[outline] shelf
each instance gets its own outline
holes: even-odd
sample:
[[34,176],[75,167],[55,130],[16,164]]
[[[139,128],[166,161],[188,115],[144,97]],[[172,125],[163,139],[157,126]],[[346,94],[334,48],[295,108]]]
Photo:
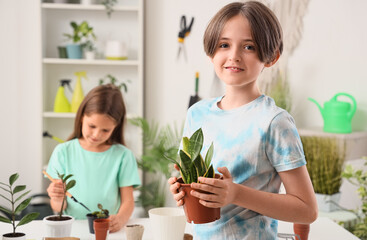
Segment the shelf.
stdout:
[[[68,118],[72,119],[75,118],[76,114],[77,113],[66,113],[50,112],[44,112],[43,115],[44,118],[55,118],[53,119],[60,118]],[[126,117],[129,119],[137,117],[137,115],[136,114],[132,114],[128,113]]]
[[[42,3],[42,9],[61,10],[89,10],[102,11],[106,11],[105,6],[101,4],[88,5],[76,4],[67,4],[47,3]],[[127,11],[138,12],[139,8],[136,6],[116,6],[112,9],[117,12],[120,11]]]
[[94,60],[78,59],[72,59],[52,58],[44,58],[42,63],[49,64],[59,64],[78,65],[104,65],[131,66],[138,66],[139,62],[136,60],[110,60],[98,59]]

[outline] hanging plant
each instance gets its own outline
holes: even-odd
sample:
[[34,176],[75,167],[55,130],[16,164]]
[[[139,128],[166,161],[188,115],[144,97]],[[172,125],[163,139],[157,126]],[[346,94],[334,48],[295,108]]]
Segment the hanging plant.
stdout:
[[114,11],[113,8],[117,3],[118,0],[103,0],[102,3],[105,6],[108,17],[110,18],[113,11]]

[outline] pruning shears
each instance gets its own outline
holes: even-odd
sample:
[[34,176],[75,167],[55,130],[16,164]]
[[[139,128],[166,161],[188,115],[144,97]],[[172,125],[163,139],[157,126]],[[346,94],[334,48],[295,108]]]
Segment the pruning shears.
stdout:
[[194,17],[192,17],[190,22],[189,26],[187,26],[186,17],[184,14],[181,18],[180,25],[180,30],[178,34],[178,38],[179,46],[177,56],[177,58],[178,60],[181,54],[181,51],[184,56],[184,57],[187,62],[187,56],[185,47],[184,43],[184,39],[190,34],[192,26],[194,22]]

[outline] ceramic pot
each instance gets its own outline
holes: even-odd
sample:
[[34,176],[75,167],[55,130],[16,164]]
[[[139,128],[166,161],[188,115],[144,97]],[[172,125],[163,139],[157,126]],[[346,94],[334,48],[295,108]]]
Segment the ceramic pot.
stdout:
[[72,223],[74,222],[74,218],[71,216],[66,216],[64,215],[62,216],[68,219],[59,221],[50,220],[50,218],[55,217],[57,217],[57,215],[51,215],[53,216],[48,216],[42,219],[46,227],[46,236],[44,237],[70,237],[71,233]]
[[93,222],[94,229],[95,235],[95,239],[98,240],[106,240],[107,238],[108,232],[109,234],[109,229],[110,219],[95,219]]
[[[93,234],[94,234],[94,228],[93,223],[95,219],[98,219],[98,217],[90,213],[86,215],[86,216],[88,220],[88,224],[90,233]],[[108,215],[107,217],[101,218],[99,219],[105,219],[109,217]]]
[[2,235],[2,240],[25,240],[26,238],[26,234],[24,233],[16,233],[18,232],[14,233],[18,236],[13,236],[12,237],[13,233],[7,233]]
[[[190,191],[194,189],[192,189],[190,184],[183,184],[183,181],[181,177],[177,181],[181,183],[181,188],[179,189],[185,191],[184,204],[183,206],[187,220],[187,222],[191,223],[193,222],[196,224],[200,224],[212,222],[216,220],[220,219],[220,208],[209,208],[199,203],[199,199],[191,195]],[[221,175],[217,174],[214,176],[217,178],[221,178]]]
[[133,225],[126,225],[125,228],[126,239],[129,240],[142,240],[143,233],[144,231],[144,227],[143,225],[135,224]]
[[82,59],[83,55],[82,50],[80,44],[68,44],[67,46],[66,44],[67,55],[69,59]]
[[310,225],[308,224],[300,224],[294,223],[293,225],[294,233],[299,236],[296,236],[296,240],[308,240],[308,237],[310,229]]

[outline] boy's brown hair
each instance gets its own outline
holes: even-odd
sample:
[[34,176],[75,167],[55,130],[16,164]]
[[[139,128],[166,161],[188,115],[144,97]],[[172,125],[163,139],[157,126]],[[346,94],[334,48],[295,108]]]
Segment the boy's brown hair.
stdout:
[[125,145],[124,134],[124,125],[126,114],[126,109],[121,92],[117,86],[110,84],[101,85],[94,88],[86,95],[78,109],[75,120],[74,128],[73,132],[68,139],[69,140],[82,137],[82,120],[84,115],[90,116],[92,114],[105,114],[115,121],[116,126],[106,143],[109,144],[119,143]]
[[248,20],[251,27],[252,35],[254,41],[258,56],[261,62],[270,63],[277,57],[278,52],[280,56],[283,50],[282,30],[279,21],[275,15],[268,7],[261,3],[256,1],[250,1],[246,2],[237,2],[231,3],[223,7],[211,20],[208,25],[204,34],[204,50],[209,57],[213,57],[217,49],[220,36],[224,26],[229,19],[240,14]]

